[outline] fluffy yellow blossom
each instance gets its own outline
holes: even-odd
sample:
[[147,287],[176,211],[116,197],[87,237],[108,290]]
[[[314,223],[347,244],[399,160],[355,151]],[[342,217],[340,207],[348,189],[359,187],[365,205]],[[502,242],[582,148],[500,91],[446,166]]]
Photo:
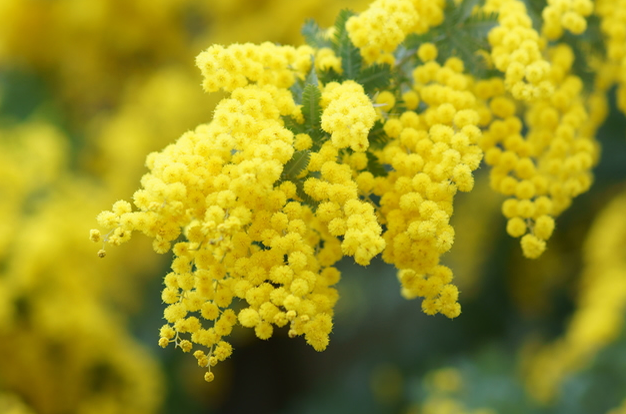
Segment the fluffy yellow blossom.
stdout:
[[311,48],[307,46],[296,48],[289,46],[278,46],[270,42],[266,42],[260,45],[247,44],[237,44],[226,47],[215,45],[198,55],[195,63],[201,70],[204,77],[203,88],[208,92],[214,92],[222,89],[229,92],[252,83],[263,85],[274,85],[280,88],[287,88],[294,83],[298,75],[304,75],[308,72],[311,62],[309,56],[312,52]]
[[479,118],[475,110],[476,98],[467,88],[468,82],[446,81],[456,77],[464,80],[463,75],[430,61],[414,70],[415,88],[428,108],[420,116],[410,111],[404,112],[398,120],[391,118],[385,124],[385,130],[389,136],[398,138],[390,141],[380,153],[380,160],[394,169],[385,179],[390,184],[377,194],[381,197],[381,213],[385,218],[388,227],[384,235],[387,246],[383,254],[383,259],[401,269],[398,274],[404,296],[408,298],[423,297],[422,308],[426,314],[442,313],[451,318],[459,316],[458,289],[450,283],[453,275],[450,269],[440,264],[440,256],[451,249],[454,239],[454,230],[449,223],[453,208],[452,202],[457,190],[470,191],[474,183],[472,173],[478,166],[482,158],[482,153],[476,144],[482,133],[476,126]]
[[409,33],[416,30],[417,24],[420,17],[412,1],[408,0],[375,0],[366,11],[349,19],[346,25],[350,38],[355,45],[361,49],[361,54],[370,62],[374,61],[384,52],[393,52]]
[[578,77],[569,74],[573,60],[573,53],[567,45],[560,45],[550,50],[554,69],[558,69],[559,77],[554,77],[556,90],[549,98],[536,100],[525,107],[526,134],[522,135],[523,122],[518,116],[513,100],[503,93],[503,88],[492,89],[493,94],[486,95],[492,118],[479,144],[486,153],[485,162],[493,168],[490,173],[491,185],[494,190],[512,198],[507,199],[503,205],[503,213],[508,219],[507,232],[514,237],[522,237],[521,244],[525,257],[536,258],[542,254],[555,226],[554,218],[570,206],[573,198],[588,190],[592,181],[591,169],[596,162],[598,156],[597,144],[594,139],[596,120],[591,120],[582,93],[582,82]]
[[341,84],[333,83],[326,85],[322,94],[322,105],[324,109],[321,122],[322,129],[331,134],[332,143],[338,148],[349,147],[355,151],[363,152],[369,147],[368,132],[372,127],[376,118],[376,113],[369,98],[364,92],[362,86],[352,81],[347,81]]
[[591,0],[549,0],[547,5],[542,12],[543,23],[542,32],[548,39],[553,40],[558,39],[563,33],[563,29],[567,30],[576,35],[582,34],[587,29],[587,22],[585,18],[589,16],[593,11],[594,5]]
[[[111,211],[101,213],[98,217],[99,225],[110,230],[104,238],[105,243],[118,244],[127,241],[133,231],[140,231],[154,239],[154,248],[160,254],[172,249],[175,255],[162,297],[167,306],[163,312],[167,323],[161,328],[159,344],[164,347],[171,343],[189,353],[196,345],[209,349],[201,361],[224,361],[233,349],[222,339],[229,335],[237,321],[244,327],[254,328],[258,338],[268,339],[273,333],[272,325],[283,326],[286,322],[280,315],[292,311],[289,321],[294,335],[303,335],[318,351],[326,347],[331,326],[332,308],[338,297],[332,286],[336,281],[318,277],[321,270],[330,268],[342,255],[320,263],[313,248],[325,237],[334,238],[329,233],[319,235],[311,208],[291,199],[295,194],[280,180],[283,169],[294,153],[295,135],[283,126],[280,116],[292,115],[296,108],[290,92],[272,85],[249,85],[235,90],[217,106],[212,122],[188,133],[159,153],[149,154],[147,161],[150,172],[142,178],[143,187],[134,194],[134,203],[139,211],[131,211],[131,205],[124,201],[115,202]],[[355,243],[370,234],[359,226],[350,222],[344,235],[344,247],[361,263],[381,251],[382,245],[370,252],[366,244]],[[354,196],[339,187],[347,177],[340,166],[322,165],[322,176],[337,186],[329,192],[329,200],[346,202]],[[246,301],[249,306],[236,313],[229,308],[235,298]],[[354,213],[369,214],[376,225],[371,209]],[[173,244],[182,234],[186,239]],[[380,227],[372,227],[375,237]],[[331,248],[334,244],[329,240],[325,248]]]
[[543,44],[538,33],[533,29],[531,20],[523,2],[516,0],[489,0],[485,3],[484,10],[489,12],[494,11],[499,13],[498,19],[501,24],[489,32],[488,39],[492,49],[491,54],[495,67],[505,74],[505,86],[515,99],[529,101],[548,97],[555,90],[550,78],[551,65],[543,56]]

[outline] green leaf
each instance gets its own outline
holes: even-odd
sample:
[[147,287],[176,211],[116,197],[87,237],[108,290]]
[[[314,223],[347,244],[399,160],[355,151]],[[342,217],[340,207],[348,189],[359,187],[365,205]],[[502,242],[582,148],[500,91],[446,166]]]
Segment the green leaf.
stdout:
[[295,151],[292,157],[284,166],[283,171],[281,175],[281,180],[296,181],[299,174],[306,169],[309,163],[310,159],[310,150]]
[[383,127],[383,121],[377,120],[374,124],[373,128],[369,132],[368,136],[368,140],[370,148],[375,149],[382,149],[386,145],[389,140],[389,138],[386,134]]
[[306,133],[306,130],[304,125],[297,122],[290,116],[283,116],[282,118],[284,123],[284,127],[291,131],[294,135],[296,135],[302,133]]
[[346,79],[355,80],[358,78],[362,63],[362,58],[359,49],[353,45],[349,38],[346,37],[342,44],[339,45],[340,48],[339,55],[341,59],[341,64],[343,71],[343,77]]
[[304,83],[304,84],[309,85],[309,84],[313,85],[317,87],[319,86],[319,82],[317,73],[315,69],[315,63],[313,59],[312,63],[311,68]]
[[373,94],[378,89],[385,89],[389,86],[391,78],[391,70],[389,65],[385,64],[374,64],[361,71],[356,81],[361,84],[367,94]]
[[344,80],[345,80],[342,75],[338,73],[333,69],[332,68],[330,69],[325,71],[321,71],[319,75],[319,79],[321,83],[326,84],[332,82],[340,82],[340,83]]
[[318,87],[312,84],[307,84],[304,89],[302,101],[302,112],[304,119],[304,124],[306,132],[310,134],[314,142],[320,139],[324,135],[321,129],[321,120],[322,110],[320,105],[321,93]]
[[325,36],[325,30],[320,28],[320,27],[314,19],[308,19],[302,27],[301,32],[304,38],[306,43],[310,46],[314,48],[323,48],[332,46],[332,41]]
[[471,16],[472,12],[481,0],[464,0],[457,6],[452,0],[448,0],[447,5],[449,8],[451,6],[453,11],[452,15],[452,19],[454,23],[463,22],[467,20]]
[[351,79],[356,80],[361,69],[362,63],[362,58],[359,49],[351,42],[345,25],[348,19],[354,15],[354,12],[347,10],[342,10],[336,20],[335,25],[335,36],[333,44],[336,55],[341,58],[341,62],[343,73],[343,80]]
[[367,171],[369,171],[375,177],[380,177],[387,176],[388,172],[380,162],[377,156],[367,150],[366,155],[368,159]]
[[532,21],[534,29],[540,32],[543,23],[542,12],[547,4],[546,0],[521,0],[525,3],[527,12]]
[[413,33],[408,35],[405,39],[403,43],[404,47],[408,50],[416,51],[421,44],[430,42],[435,43],[437,42],[437,35],[439,35],[439,32],[437,28],[433,28],[426,33],[418,35]]
[[494,12],[490,13],[485,13],[481,12],[472,15],[463,23],[462,30],[467,34],[471,35],[472,39],[480,40],[480,44],[487,48],[488,46],[487,35],[494,27],[498,25],[498,14]]
[[490,30],[498,25],[498,13],[473,12],[475,7],[480,4],[480,0],[464,0],[456,6],[454,0],[446,0],[446,8],[451,11],[446,13],[446,17],[442,25],[432,29],[425,35],[409,35],[404,43],[404,48],[417,50],[422,43],[429,42],[434,43],[439,51],[437,61],[443,62],[450,57],[457,56],[463,61],[466,71],[477,77],[484,77],[487,73],[494,73],[489,70],[482,56],[476,53],[481,50],[489,50],[490,47],[487,40],[487,36]]
[[316,209],[319,204],[319,202],[313,198],[304,191],[304,179],[300,179],[295,181],[296,188],[296,192],[297,196],[301,199],[303,203],[309,206],[314,210]]
[[301,80],[297,80],[290,88],[292,95],[295,103],[298,105],[302,104],[302,97],[304,89],[305,82]]
[[604,60],[606,53],[602,33],[600,29],[600,21],[597,16],[593,15],[587,18],[588,25],[586,31],[578,36],[566,31],[558,42],[564,42],[570,46],[574,54],[574,61],[571,69],[574,74],[582,79],[586,92],[590,92],[593,89],[595,80],[595,72],[588,64],[592,59]]
[[333,48],[336,54],[339,54],[339,50],[338,47],[341,43],[344,38],[349,38],[346,27],[345,27],[347,20],[351,17],[355,15],[355,13],[348,9],[341,10],[336,19],[334,24],[335,30],[333,42]]

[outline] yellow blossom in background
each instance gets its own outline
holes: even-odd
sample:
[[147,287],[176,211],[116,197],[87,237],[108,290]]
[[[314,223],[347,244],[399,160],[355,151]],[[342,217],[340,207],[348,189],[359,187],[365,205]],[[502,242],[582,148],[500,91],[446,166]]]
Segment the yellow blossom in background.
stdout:
[[527,387],[530,393],[538,400],[545,403],[555,398],[562,383],[569,374],[582,368],[604,347],[617,338],[624,324],[624,311],[626,307],[626,263],[624,253],[626,242],[626,224],[624,220],[624,212],[626,208],[626,197],[622,194],[618,194],[596,219],[585,243],[585,264],[579,285],[577,308],[572,317],[563,336],[550,343],[544,345],[533,353],[526,362]]

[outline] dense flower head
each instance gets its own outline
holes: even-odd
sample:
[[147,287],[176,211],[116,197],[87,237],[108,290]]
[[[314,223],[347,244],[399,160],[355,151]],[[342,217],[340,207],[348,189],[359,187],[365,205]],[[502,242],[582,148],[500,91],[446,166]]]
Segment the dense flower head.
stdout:
[[443,1],[403,0],[377,0],[372,2],[366,11],[349,19],[346,25],[350,38],[355,45],[360,48],[361,53],[368,62],[373,62],[383,59],[396,49],[410,33],[424,33],[429,27],[439,25],[443,18]]
[[361,85],[352,81],[347,81],[342,84],[330,83],[326,85],[322,94],[321,104],[324,109],[321,121],[321,128],[330,133],[333,145],[338,148],[350,147],[353,151],[362,152],[368,148],[368,134],[373,125],[376,118],[376,113],[369,98],[365,94]]
[[527,101],[548,97],[555,90],[550,78],[550,64],[543,56],[544,43],[537,32],[533,27],[524,3],[517,0],[488,0],[485,5],[484,10],[498,12],[500,25],[490,31],[488,39],[492,48],[491,55],[494,64],[497,69],[505,74],[505,86],[515,99]]
[[[521,245],[525,256],[532,258],[539,257],[547,247],[545,241],[549,239],[555,227],[554,218],[570,206],[573,198],[588,190],[592,180],[591,169],[597,159],[597,146],[590,134],[594,129],[589,127],[589,115],[581,96],[582,81],[569,73],[573,59],[571,49],[565,45],[560,45],[551,50],[554,72],[560,75],[554,75],[556,90],[549,98],[536,100],[525,108],[524,118],[528,131],[523,135],[523,121],[517,114],[515,102],[505,95],[503,87],[491,88],[493,93],[486,97],[491,120],[488,128],[480,142],[487,164],[493,167],[490,174],[492,188],[510,198],[503,203],[502,211],[507,220],[507,232],[514,237],[521,237]],[[479,83],[477,87],[486,88]]]
[[415,83],[414,87],[427,107],[421,114],[411,111],[404,111],[397,117],[389,117],[384,124],[385,131],[392,139],[379,153],[380,161],[390,165],[393,169],[374,190],[375,194],[381,197],[381,213],[386,219],[386,231],[384,235],[387,246],[383,254],[383,259],[399,268],[398,277],[401,283],[404,297],[425,297],[421,307],[427,314],[442,313],[449,317],[459,316],[458,289],[450,283],[452,279],[452,270],[440,264],[440,256],[451,249],[454,239],[454,230],[448,222],[453,212],[453,198],[457,191],[471,191],[474,183],[472,172],[479,166],[483,154],[476,144],[482,132],[476,127],[479,117],[475,109],[476,99],[470,91],[464,75],[434,62],[430,62],[416,68],[414,72]]
[[311,62],[309,56],[312,52],[311,48],[307,46],[296,48],[289,46],[279,46],[267,41],[261,45],[247,44],[237,44],[226,47],[216,44],[197,56],[196,64],[201,70],[204,77],[203,88],[208,92],[214,92],[222,89],[229,92],[252,83],[263,85],[271,84],[281,88],[287,88],[294,83],[298,74],[308,73]]
[[573,34],[579,35],[586,31],[587,25],[586,18],[590,16],[593,11],[594,5],[591,0],[549,0],[547,5],[542,12],[543,23],[542,32],[548,39],[553,40],[557,39],[562,36],[565,29]]
[[[332,309],[338,293],[331,287],[339,278],[332,275],[332,260],[321,263],[314,254],[315,248],[325,236],[315,229],[316,218],[309,207],[293,199],[293,189],[280,181],[283,168],[293,155],[293,134],[282,126],[279,116],[291,114],[296,108],[287,91],[268,85],[239,87],[216,107],[213,121],[185,134],[175,143],[148,157],[147,165],[151,171],[142,178],[143,188],[135,193],[134,202],[139,211],[131,211],[131,205],[124,201],[115,202],[112,210],[98,215],[99,224],[111,231],[103,237],[106,243],[119,244],[129,240],[132,231],[140,231],[154,239],[154,249],[160,253],[166,253],[182,233],[186,240],[173,245],[175,257],[165,283],[162,299],[168,305],[163,313],[167,323],[161,330],[161,347],[173,343],[185,352],[191,351],[195,344],[207,348],[209,353],[195,354],[200,365],[210,370],[210,361],[222,361],[231,354],[231,346],[222,339],[229,335],[236,323],[254,329],[260,339],[271,338],[274,326],[290,326],[290,336],[302,335],[317,350],[325,349],[332,326]],[[246,301],[248,305],[236,314],[230,307],[234,297]]]

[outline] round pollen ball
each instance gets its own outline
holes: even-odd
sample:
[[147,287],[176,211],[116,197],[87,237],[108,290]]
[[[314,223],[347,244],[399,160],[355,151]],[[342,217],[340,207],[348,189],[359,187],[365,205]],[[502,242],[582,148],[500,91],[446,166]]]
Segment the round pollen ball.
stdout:
[[519,237],[523,236],[526,232],[527,228],[526,224],[522,218],[518,217],[513,217],[508,220],[506,230],[509,235],[513,237]]
[[309,289],[309,286],[307,282],[303,279],[298,278],[294,280],[291,284],[290,289],[291,293],[296,296],[301,297],[308,293]]
[[258,312],[251,308],[245,308],[240,311],[238,317],[239,321],[242,326],[251,328],[256,326],[260,322],[260,318]]
[[432,43],[423,43],[419,48],[417,52],[419,58],[424,62],[435,60],[437,58],[438,52],[437,47]]
[[527,234],[521,238],[521,245],[524,256],[528,258],[533,259],[540,257],[546,248],[546,243],[542,240],[535,236],[530,234]]
[[550,238],[553,232],[555,226],[555,222],[553,218],[547,215],[541,215],[535,220],[534,233],[539,239],[546,240]]
[[258,338],[263,340],[267,340],[268,339],[272,336],[273,332],[273,328],[271,324],[267,322],[260,322],[255,328],[255,333]]

